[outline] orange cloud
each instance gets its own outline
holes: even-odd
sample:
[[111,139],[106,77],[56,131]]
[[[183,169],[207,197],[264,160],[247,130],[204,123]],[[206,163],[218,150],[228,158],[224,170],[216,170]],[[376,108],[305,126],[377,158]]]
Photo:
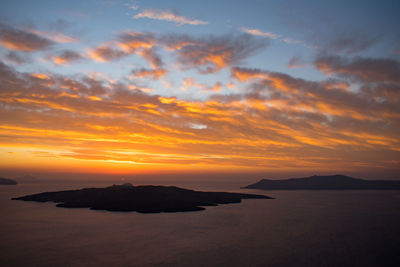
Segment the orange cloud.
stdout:
[[[210,100],[196,101],[147,94],[139,87],[130,88],[123,83],[112,83],[98,75],[92,77],[83,75],[75,79],[49,73],[22,73],[0,63],[0,82],[4,86],[0,93],[0,152],[1,166],[35,162],[36,166],[64,166],[66,161],[72,166],[91,166],[92,171],[101,166],[107,166],[108,171],[135,170],[154,171],[158,168],[217,169],[251,168],[259,170],[310,169],[334,170],[338,164],[349,170],[366,165],[391,169],[400,152],[398,121],[400,112],[396,98],[392,98],[389,103],[377,102],[371,104],[375,96],[365,91],[355,92],[339,88],[335,85],[298,79],[282,74],[260,70],[232,69],[238,73],[255,74],[269,74],[258,78],[242,78],[248,82],[245,89],[235,94],[225,95],[214,94]],[[188,86],[199,84],[195,79],[186,79],[184,83]],[[19,152],[11,155],[7,152]]]
[[186,78],[182,80],[182,83],[181,90],[185,91],[188,88],[192,87],[202,90],[200,91],[211,92],[216,92],[221,90],[222,84],[219,82],[216,83],[212,86],[210,86],[204,83],[199,83],[192,77],[188,78]]
[[232,77],[233,77],[241,81],[241,82],[245,82],[249,80],[256,79],[263,79],[268,78],[268,74],[259,70],[255,69],[251,69],[234,67],[234,68],[231,69]]
[[48,75],[41,73],[33,73],[32,76],[39,79],[44,80],[48,80],[50,79]]

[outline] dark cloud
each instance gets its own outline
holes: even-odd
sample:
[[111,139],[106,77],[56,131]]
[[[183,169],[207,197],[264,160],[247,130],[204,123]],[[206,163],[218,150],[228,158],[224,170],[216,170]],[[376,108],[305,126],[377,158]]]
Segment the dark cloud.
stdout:
[[268,41],[265,39],[259,39],[247,34],[243,34],[241,35],[209,36],[200,38],[195,38],[185,35],[172,35],[164,36],[160,39],[162,44],[166,46],[168,49],[175,50],[178,57],[178,62],[184,67],[196,68],[202,73],[213,73],[218,71],[223,68],[231,66],[240,62],[248,57],[253,55],[268,45]]
[[156,41],[154,35],[150,33],[138,32],[124,32],[120,34],[119,33],[117,43],[125,52],[129,54],[133,53],[138,49],[149,49],[153,47],[156,43]]
[[101,62],[105,62],[112,61],[118,59],[127,55],[125,52],[107,45],[103,45],[96,48],[92,49],[88,51],[88,54],[93,60]]
[[48,58],[53,61],[53,63],[57,64],[58,65],[63,65],[72,63],[83,59],[82,55],[72,50],[65,50],[55,55],[49,55]]
[[[383,18],[377,23],[373,19],[369,20],[360,20],[361,14],[371,7],[367,5],[357,5],[357,9],[347,8],[341,8],[340,5],[333,5],[315,2],[311,7],[299,12],[290,5],[283,11],[286,18],[286,22],[300,37],[308,46],[317,49],[321,52],[326,53],[354,54],[366,51],[383,40],[388,37],[387,32],[391,25],[382,26],[389,21]],[[368,18],[375,11],[368,11]],[[336,8],[340,9],[340,16],[338,12]]]
[[167,74],[167,70],[165,69],[160,68],[158,69],[147,69],[143,68],[138,70],[133,70],[131,73],[134,78],[141,78],[150,77],[155,80],[160,78],[166,74]]
[[318,56],[314,63],[317,69],[328,74],[333,74],[349,78],[360,81],[371,82],[389,82],[400,83],[400,62],[392,59],[370,58],[355,57],[350,59],[345,57],[337,56]]
[[15,65],[20,65],[32,62],[32,60],[29,56],[20,54],[20,53],[14,51],[10,51],[5,55],[4,60],[6,62]]
[[368,98],[371,98],[375,102],[381,103],[383,105],[387,105],[394,112],[399,111],[400,99],[400,84],[388,83],[373,83],[375,84],[368,83],[364,83],[360,88],[360,93],[364,95]]
[[141,56],[148,61],[150,66],[154,69],[158,69],[162,67],[164,64],[161,58],[155,51],[155,49],[143,49],[142,51],[141,49],[140,56]]
[[306,66],[307,64],[301,57],[295,56],[291,58],[288,64],[288,67],[291,68],[298,68]]
[[22,30],[9,26],[2,24],[0,27],[0,45],[1,45],[11,50],[27,52],[32,52],[46,49],[55,43],[49,39],[40,36],[34,33]]
[[365,51],[374,45],[379,41],[379,38],[374,36],[368,36],[363,34],[359,32],[346,32],[344,33],[335,35],[324,38],[318,37],[313,41],[313,45],[320,47],[322,51],[329,53],[338,53],[353,54]]
[[[400,86],[384,82],[371,84],[366,83],[357,91],[348,90],[346,81],[334,80],[330,79],[326,81],[316,82],[295,78],[286,74],[260,70],[258,69],[232,68],[232,76],[243,82],[247,82],[250,86],[247,92],[233,96],[229,96],[225,101],[236,101],[239,99],[248,99],[264,101],[277,108],[281,108],[285,110],[302,110],[306,113],[310,112],[324,114],[332,118],[350,118],[361,121],[368,120],[372,121],[377,120],[386,121],[382,125],[388,123],[392,123],[398,127],[398,123],[395,118],[400,114],[400,100],[397,93],[396,93]],[[224,97],[219,96],[220,100]]]
[[66,30],[70,28],[74,25],[72,22],[62,19],[58,19],[54,21],[49,23],[49,28],[54,31],[60,32],[64,32]]
[[116,41],[103,44],[96,48],[90,49],[88,52],[89,57],[97,61],[103,62],[116,60],[117,59],[128,56],[132,54],[136,54],[142,57],[147,61],[153,69],[157,69],[162,67],[163,63],[161,57],[156,53],[156,49],[152,47],[156,45],[155,39],[153,35],[149,33],[135,32],[124,32],[119,34]]

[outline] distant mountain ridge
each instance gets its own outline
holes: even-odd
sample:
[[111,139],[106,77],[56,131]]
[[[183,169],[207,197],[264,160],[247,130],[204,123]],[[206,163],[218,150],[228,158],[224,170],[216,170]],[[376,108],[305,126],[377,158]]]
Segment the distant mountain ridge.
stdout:
[[256,183],[247,186],[242,188],[252,189],[275,190],[400,190],[400,181],[380,180],[366,180],[338,174],[337,175],[323,176],[314,175],[314,176],[299,178],[295,178],[280,180],[263,179]]
[[0,177],[0,185],[16,185],[17,183],[17,182],[11,179]]

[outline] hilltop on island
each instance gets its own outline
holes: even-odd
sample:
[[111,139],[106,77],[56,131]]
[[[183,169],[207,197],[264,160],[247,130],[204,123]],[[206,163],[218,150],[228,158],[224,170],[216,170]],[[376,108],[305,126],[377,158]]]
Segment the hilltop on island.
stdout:
[[242,188],[249,189],[278,190],[400,190],[400,181],[376,180],[366,180],[342,175],[320,176],[315,175],[310,177],[298,178],[294,178],[282,180],[277,180],[263,179],[256,183],[247,186]]
[[88,208],[96,210],[119,211],[134,211],[142,213],[176,212],[195,211],[205,210],[204,206],[216,206],[219,204],[240,203],[242,199],[271,199],[270,197],[262,195],[220,192],[206,192],[190,190],[171,186],[133,186],[129,184],[123,185],[115,185],[104,188],[86,188],[78,190],[74,190],[42,193],[13,198],[13,200],[18,200],[44,202],[57,202],[57,207],[72,208]]
[[0,185],[14,185],[18,184],[17,182],[11,179],[0,177]]

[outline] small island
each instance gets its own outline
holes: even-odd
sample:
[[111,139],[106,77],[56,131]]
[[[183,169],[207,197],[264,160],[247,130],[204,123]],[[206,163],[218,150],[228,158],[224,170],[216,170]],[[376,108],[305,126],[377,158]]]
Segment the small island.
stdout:
[[242,188],[249,189],[276,190],[400,190],[400,181],[382,180],[367,180],[341,175],[321,176],[316,175],[308,177],[279,180],[263,179],[256,183],[247,186]]
[[130,184],[116,185],[104,188],[86,188],[78,190],[73,190],[53,192],[47,192],[14,198],[13,200],[33,201],[42,202],[57,202],[57,207],[70,208],[89,208],[95,210],[120,211],[134,211],[144,213],[177,212],[198,211],[205,210],[204,206],[216,206],[219,204],[240,203],[242,199],[271,199],[271,197],[261,195],[223,192],[209,192],[197,191],[171,186],[133,186]]
[[11,179],[0,177],[0,185],[14,185],[19,184],[16,181]]

